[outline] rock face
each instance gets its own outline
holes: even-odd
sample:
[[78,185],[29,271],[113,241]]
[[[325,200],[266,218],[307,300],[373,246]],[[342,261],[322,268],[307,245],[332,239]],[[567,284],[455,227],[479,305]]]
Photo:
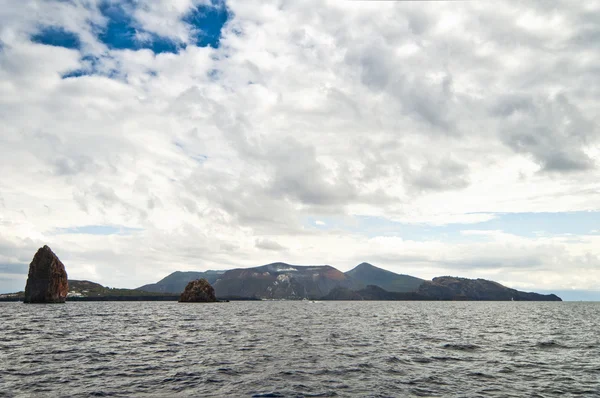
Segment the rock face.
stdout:
[[320,266],[300,266],[283,263],[273,263],[258,267],[228,270],[215,283],[215,289],[219,297],[223,298],[242,297],[248,297],[264,299],[279,299],[296,300],[305,298],[316,299],[328,294],[334,287],[351,287],[351,281],[344,273],[328,265]]
[[184,291],[180,297],[179,302],[217,302],[214,289],[206,279],[202,278],[188,283]]
[[52,251],[49,247],[45,245],[37,251],[30,265],[24,298],[24,303],[64,303],[69,289],[68,284],[68,280],[64,265]]

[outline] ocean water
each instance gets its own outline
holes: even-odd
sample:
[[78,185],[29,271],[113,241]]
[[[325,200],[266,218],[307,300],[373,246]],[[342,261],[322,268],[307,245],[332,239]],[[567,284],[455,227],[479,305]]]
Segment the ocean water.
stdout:
[[379,396],[510,397],[600,396],[600,303],[539,302],[239,302],[205,304],[181,304],[174,302],[75,302],[62,305],[27,305],[20,303],[0,303],[0,397],[174,396],[255,397]]

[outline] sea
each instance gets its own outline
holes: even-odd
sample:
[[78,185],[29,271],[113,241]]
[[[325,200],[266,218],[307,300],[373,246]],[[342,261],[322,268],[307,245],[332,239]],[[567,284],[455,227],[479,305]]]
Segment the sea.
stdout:
[[600,397],[600,302],[390,302],[234,301],[226,303],[125,302],[74,302],[50,305],[28,305],[21,303],[0,303],[0,397],[380,397]]

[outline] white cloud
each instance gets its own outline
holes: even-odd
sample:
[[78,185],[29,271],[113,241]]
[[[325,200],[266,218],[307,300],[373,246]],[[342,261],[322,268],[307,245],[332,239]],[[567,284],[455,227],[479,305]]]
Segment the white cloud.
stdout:
[[[556,7],[516,4],[372,2],[329,3],[229,1],[233,19],[226,25],[219,50],[190,45],[176,54],[154,54],[149,50],[109,50],[95,35],[107,22],[93,2],[30,2],[0,10],[0,235],[6,243],[0,263],[28,263],[39,245],[48,243],[67,264],[70,275],[116,286],[137,286],[176,270],[258,265],[265,262],[264,251],[285,253],[280,260],[299,263],[328,263],[346,269],[361,261],[424,277],[455,272],[468,276],[489,277],[523,286],[588,288],[598,281],[598,242],[586,235],[575,241],[542,236],[527,238],[488,232],[484,238],[465,231],[460,244],[430,240],[416,241],[369,236],[369,231],[320,231],[304,226],[303,220],[333,217],[373,216],[426,227],[460,223],[474,224],[493,219],[500,212],[561,212],[599,209],[599,203],[597,85],[596,25],[589,22],[599,12],[580,5],[556,3]],[[167,4],[145,1],[132,15],[143,30],[189,44],[192,31],[180,18],[196,3],[186,0]],[[27,39],[42,25],[59,25],[81,37],[81,51],[34,44]],[[141,229],[129,235],[55,235],[53,230],[84,225],[115,225]],[[60,74],[87,66],[80,56],[92,53],[100,56],[95,67],[104,74],[61,79]]]
[[182,21],[182,17],[190,11],[194,5],[193,0],[178,0],[166,2],[156,1],[148,0],[150,1],[140,1],[133,13],[135,19],[145,31],[151,32],[161,36],[173,39],[177,42],[186,43],[190,42],[190,27]]

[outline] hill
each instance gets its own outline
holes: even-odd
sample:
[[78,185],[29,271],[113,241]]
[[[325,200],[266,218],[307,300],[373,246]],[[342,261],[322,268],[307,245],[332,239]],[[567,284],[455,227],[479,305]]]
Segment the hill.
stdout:
[[362,289],[370,285],[378,286],[389,292],[412,292],[417,290],[425,280],[411,276],[402,274],[397,274],[393,272],[376,267],[368,263],[361,263],[353,269],[345,273],[353,282],[352,288],[356,290]]
[[387,291],[378,286],[373,285],[369,285],[364,288],[359,290],[353,290],[346,288],[340,287],[333,289],[325,296],[320,299],[325,300],[346,300],[344,301],[353,300],[393,301],[408,300],[426,300],[427,298],[414,292],[393,292]]
[[200,278],[206,278],[215,289],[216,295],[221,298],[293,299],[368,300],[475,300],[556,301],[560,300],[558,296],[524,292],[506,287],[496,282],[486,280],[449,277],[439,277],[428,281],[408,275],[399,274],[376,267],[368,263],[361,263],[353,269],[344,273],[328,265],[301,266],[278,262],[257,267],[233,269],[225,271],[187,272],[175,272],[156,283],[143,286],[137,289],[164,294],[180,294],[188,282]]
[[422,284],[417,291],[418,294],[428,299],[441,300],[478,300],[485,301],[489,300],[500,301],[562,301],[559,297],[553,294],[547,295],[520,291],[506,287],[496,282],[483,279],[471,279],[446,276],[433,278],[433,281],[427,281]]
[[68,298],[87,297],[89,298],[94,297],[121,297],[144,296],[157,296],[161,293],[136,290],[137,289],[114,288],[106,287],[94,282],[83,280],[69,280],[69,289]]
[[429,281],[424,281],[417,291],[411,292],[393,292],[387,291],[378,286],[370,285],[362,289],[354,290],[339,287],[332,290],[320,299],[324,300],[411,300],[434,301],[532,301],[562,301],[559,297],[553,294],[547,295],[524,292],[506,287],[496,282],[480,279],[473,279],[449,277],[439,277]]
[[137,290],[149,292],[175,294],[181,294],[184,290],[186,286],[190,281],[202,278],[205,278],[213,286],[218,278],[226,272],[224,271],[216,271],[210,270],[205,272],[185,271],[187,272],[178,271],[174,272],[157,282],[156,283],[144,285],[136,289]]
[[317,298],[324,296],[332,289],[336,287],[350,287],[352,283],[349,277],[340,271],[328,265],[316,266],[300,266],[283,263],[273,263],[262,266],[242,269],[235,269],[227,271],[213,284],[218,297],[233,297],[237,296],[267,299],[288,299]]

